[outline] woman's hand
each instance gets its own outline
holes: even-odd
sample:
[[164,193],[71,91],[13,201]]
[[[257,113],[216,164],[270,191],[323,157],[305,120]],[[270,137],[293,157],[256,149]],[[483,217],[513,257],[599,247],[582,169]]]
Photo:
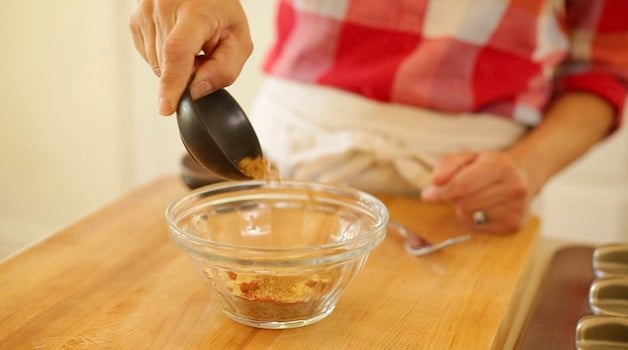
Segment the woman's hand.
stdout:
[[[180,99],[193,73],[194,77],[190,84],[192,98],[199,98],[234,82],[251,53],[253,48],[246,16],[238,0],[139,0],[137,8],[130,18],[130,27],[136,48],[160,79],[159,104],[159,112],[164,115],[169,115],[175,112]],[[203,56],[197,56],[202,52]]]
[[[447,202],[452,203],[460,221],[468,225],[483,230],[503,233],[516,231],[523,227],[528,219],[531,200],[536,191],[530,183],[527,175],[511,155],[505,152],[491,152],[487,153],[459,153],[446,156],[440,159],[434,166],[433,183],[422,192],[422,199],[428,202]],[[480,210],[486,214],[487,222],[478,224],[474,217]]]
[[[458,216],[463,223],[494,232],[511,232],[522,228],[527,220],[531,200],[550,178],[584,154],[608,134],[616,121],[617,113],[613,105],[603,98],[587,92],[568,92],[553,100],[542,123],[536,127],[526,136],[506,151],[479,153],[460,153],[442,157],[435,166],[432,185],[425,189],[422,196],[425,201],[436,202],[449,202],[454,205]],[[487,222],[479,227],[474,219],[474,213],[484,212],[488,218]]]

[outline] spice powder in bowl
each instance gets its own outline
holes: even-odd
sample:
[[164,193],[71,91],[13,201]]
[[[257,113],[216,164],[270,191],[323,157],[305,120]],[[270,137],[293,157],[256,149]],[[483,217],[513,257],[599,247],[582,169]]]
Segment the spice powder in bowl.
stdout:
[[308,182],[279,181],[276,168],[262,158],[243,160],[240,165],[243,170],[259,180],[225,182],[207,186],[190,193],[171,204],[166,213],[171,238],[191,256],[207,285],[217,293],[225,313],[234,320],[253,327],[279,329],[299,327],[317,322],[333,312],[342,291],[364,265],[371,250],[384,239],[389,212],[382,202],[369,194],[353,189]]
[[[327,270],[320,270],[314,273],[294,275],[263,275],[206,268],[203,272],[217,290],[226,290],[230,293],[224,297],[229,299],[234,314],[244,315],[249,319],[278,322],[305,319],[320,309],[327,309],[328,295],[333,289],[337,288],[340,281],[341,272],[337,266]],[[263,180],[267,182],[280,182],[279,171],[273,163],[262,157],[246,157],[239,162],[239,168],[246,175],[256,180]],[[312,193],[307,190],[308,206],[313,204]]]
[[[237,298],[241,299],[241,301],[234,300],[239,311],[254,319],[267,320],[289,320],[301,318],[311,314],[313,310],[318,309],[324,301],[323,297],[329,293],[339,280],[339,271],[333,269],[320,273],[314,273],[303,276],[265,276],[237,273],[231,271],[217,274],[221,280],[226,282],[226,288]],[[247,157],[240,161],[239,166],[242,172],[253,179],[269,181],[280,181],[277,168],[274,164],[262,157],[251,158]],[[205,273],[210,280],[215,281],[211,269],[206,269]],[[311,193],[307,194],[311,203]]]
[[270,321],[279,322],[304,319],[308,318],[318,310],[328,308],[324,304],[329,301],[328,294],[335,289],[340,281],[340,271],[337,267],[329,270],[306,274],[294,275],[267,275],[240,273],[221,271],[216,269],[206,268],[204,272],[216,290],[226,290],[228,294],[224,296],[232,311],[232,315],[242,315],[249,320]]

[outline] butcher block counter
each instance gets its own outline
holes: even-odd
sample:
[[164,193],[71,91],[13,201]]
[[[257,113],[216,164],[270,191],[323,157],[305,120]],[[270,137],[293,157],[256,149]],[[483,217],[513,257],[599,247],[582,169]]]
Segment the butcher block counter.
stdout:
[[[404,251],[401,238],[391,232],[371,254],[365,267],[343,293],[334,312],[318,323],[300,328],[285,330],[256,329],[236,323],[223,314],[217,299],[199,277],[188,257],[169,239],[164,213],[166,206],[188,190],[178,176],[167,176],[142,187],[0,264],[0,349],[356,349],[502,349],[517,329],[514,321],[522,306],[539,225],[535,218],[520,232],[510,235],[498,235],[473,232],[470,241],[427,256],[413,258]],[[427,205],[409,197],[381,197],[390,209],[392,219],[434,241],[469,232],[456,221],[451,209],[445,206]]]

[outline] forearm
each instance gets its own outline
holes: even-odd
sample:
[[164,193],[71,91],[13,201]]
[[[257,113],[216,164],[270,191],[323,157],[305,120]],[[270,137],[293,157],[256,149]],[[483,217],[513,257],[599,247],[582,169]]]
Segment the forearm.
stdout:
[[532,193],[537,193],[549,179],[585,153],[594,145],[606,136],[613,124],[616,112],[611,104],[601,98],[591,94],[582,92],[574,92],[566,94],[555,100],[548,110],[543,122],[532,131],[521,141],[514,146],[508,151],[519,165],[528,181]]

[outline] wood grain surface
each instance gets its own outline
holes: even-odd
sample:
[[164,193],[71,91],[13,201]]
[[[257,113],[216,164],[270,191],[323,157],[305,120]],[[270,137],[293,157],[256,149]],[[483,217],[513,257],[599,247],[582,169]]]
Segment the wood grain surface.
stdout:
[[[70,226],[0,265],[0,349],[447,349],[501,349],[518,306],[518,296],[527,282],[524,278],[538,232],[538,220],[533,219],[528,227],[515,234],[503,236],[473,232],[471,241],[425,257],[412,257],[405,253],[400,238],[391,233],[371,254],[365,267],[342,295],[335,311],[327,318],[313,325],[289,330],[262,330],[240,325],[223,315],[217,299],[201,281],[187,256],[169,240],[164,214],[167,205],[187,191],[177,176],[158,179]],[[382,197],[389,207],[393,219],[435,241],[465,232],[447,206],[425,205],[412,198]]]

